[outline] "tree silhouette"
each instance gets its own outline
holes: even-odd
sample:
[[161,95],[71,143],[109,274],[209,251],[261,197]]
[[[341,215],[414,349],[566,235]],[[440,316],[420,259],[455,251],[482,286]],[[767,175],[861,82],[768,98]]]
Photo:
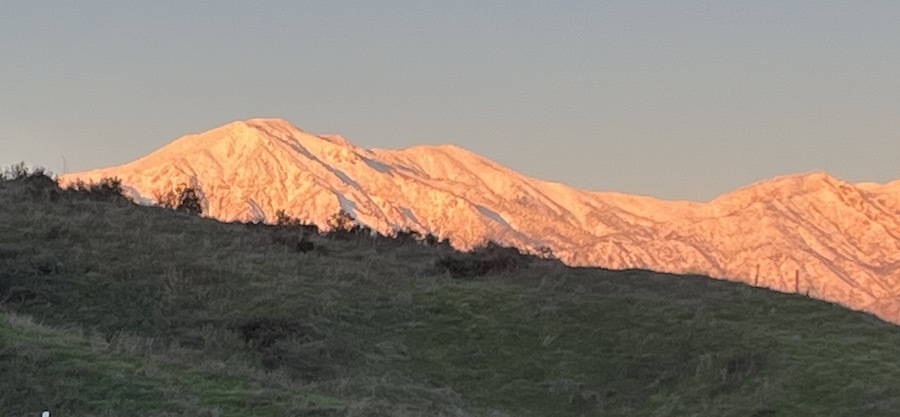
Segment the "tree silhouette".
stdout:
[[358,222],[352,217],[349,213],[342,209],[341,209],[331,217],[328,222],[329,226],[335,231],[351,231],[355,229],[359,228]]
[[203,204],[206,199],[202,189],[198,186],[188,186],[185,184],[180,184],[175,190],[171,190],[164,194],[158,192],[155,196],[156,204],[171,209],[198,215],[203,214]]

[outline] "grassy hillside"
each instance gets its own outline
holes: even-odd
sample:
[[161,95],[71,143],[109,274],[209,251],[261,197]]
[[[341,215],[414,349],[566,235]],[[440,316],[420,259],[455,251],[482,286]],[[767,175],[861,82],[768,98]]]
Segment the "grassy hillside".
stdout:
[[36,416],[45,408],[60,416],[583,416],[604,415],[677,416],[888,416],[900,407],[900,329],[875,318],[815,300],[706,278],[633,271],[567,268],[556,262],[525,258],[502,251],[464,257],[445,246],[362,236],[311,236],[312,252],[297,251],[301,229],[221,223],[175,211],[137,206],[123,200],[56,189],[44,176],[30,176],[0,183],[0,409],[3,416]]

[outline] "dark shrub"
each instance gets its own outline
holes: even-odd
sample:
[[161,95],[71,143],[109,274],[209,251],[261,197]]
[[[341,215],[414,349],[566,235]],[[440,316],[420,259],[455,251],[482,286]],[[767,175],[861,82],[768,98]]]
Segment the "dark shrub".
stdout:
[[95,183],[86,183],[81,180],[75,181],[67,186],[67,190],[74,191],[78,194],[87,197],[92,200],[101,201],[118,201],[126,199],[123,193],[122,184],[120,179],[114,177],[112,178],[106,177]]
[[407,229],[403,229],[401,230],[394,230],[392,234],[386,235],[378,233],[373,234],[372,238],[378,246],[389,248],[394,248],[401,247],[408,244],[415,244],[419,242],[422,236],[418,232]]
[[201,201],[201,197],[199,191],[192,188],[186,188],[181,193],[179,197],[179,202],[176,210],[185,212],[197,215],[201,215],[203,212]]
[[31,171],[25,166],[24,161],[5,169],[0,175],[3,185],[10,184],[16,184],[24,190],[30,198],[48,198],[55,200],[59,195],[59,190],[57,181],[47,172],[42,168],[38,167]]
[[412,242],[417,242],[422,240],[422,234],[416,231],[408,229],[403,230],[399,230],[395,232],[393,238],[403,243]]
[[528,256],[521,253],[514,248],[500,246],[492,242],[484,246],[467,253],[462,253],[444,256],[436,261],[436,267],[448,271],[453,278],[472,278],[485,275],[489,273],[506,272],[514,271],[527,266],[530,260]]
[[272,347],[277,342],[288,338],[303,339],[308,337],[308,329],[296,320],[285,319],[261,318],[246,321],[234,327],[241,335],[245,343],[251,344],[258,349],[263,349]]
[[361,236],[370,236],[374,235],[373,231],[369,228],[361,225],[348,213],[342,209],[329,218],[328,225],[331,229],[327,236],[338,239],[348,239]]
[[314,248],[315,250],[315,245],[304,237],[302,238],[301,238],[297,246],[297,250],[298,250],[303,253],[311,252]]
[[429,246],[440,245],[449,245],[449,241],[446,239],[440,239],[432,233],[423,234],[420,232],[408,229],[395,231],[394,235],[389,237],[402,243],[406,243],[413,242]]
[[348,231],[354,228],[359,226],[357,221],[349,213],[342,209],[341,209],[336,213],[329,219],[328,224],[333,230],[339,230]]
[[304,224],[297,218],[293,217],[289,215],[283,210],[277,210],[275,214],[276,216],[276,225],[281,226],[298,226]]
[[4,260],[8,260],[15,259],[20,255],[20,251],[14,249],[0,248],[0,261]]
[[305,234],[299,234],[295,231],[288,229],[277,229],[272,232],[271,236],[272,242],[288,247],[291,251],[306,253],[315,249],[315,244],[309,240]]
[[23,287],[11,287],[6,289],[0,288],[0,305],[9,303],[12,304],[20,304],[34,299],[38,296],[33,290]]
[[451,247],[449,239],[445,238],[442,239],[435,235],[431,233],[427,233],[424,237],[423,241],[426,245],[431,246],[436,246],[434,245],[442,246]]
[[[3,169],[5,170],[0,175],[0,179],[7,181],[12,181],[21,180],[27,178],[33,174],[29,171],[24,162],[20,162],[18,163]],[[41,170],[41,174],[43,174],[43,170]]]
[[157,193],[154,198],[157,205],[178,211],[199,215],[203,214],[204,210],[204,206],[207,200],[205,195],[199,186],[188,186],[185,184],[180,184],[177,188],[166,193]]
[[333,376],[336,360],[347,357],[350,353],[345,344],[337,340],[327,338],[295,319],[275,318],[259,318],[246,321],[231,327],[239,334],[243,341],[259,352],[262,368],[268,370],[285,369],[293,375],[308,380],[315,380],[325,376]]
[[551,248],[548,246],[541,246],[537,248],[537,256],[543,259],[554,260],[558,259]]
[[295,217],[289,215],[283,210],[278,210],[276,213],[276,225],[283,228],[294,229],[298,229],[304,233],[313,234],[318,234],[319,230],[318,226],[310,223],[306,223]]

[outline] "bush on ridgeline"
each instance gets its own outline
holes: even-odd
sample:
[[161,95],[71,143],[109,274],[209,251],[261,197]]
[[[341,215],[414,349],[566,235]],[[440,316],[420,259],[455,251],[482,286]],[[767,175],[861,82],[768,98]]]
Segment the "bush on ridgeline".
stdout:
[[10,182],[22,180],[39,173],[43,174],[43,168],[36,168],[33,174],[28,168],[23,161],[5,168],[1,174],[0,172],[0,179]]
[[0,176],[0,182],[3,186],[10,185],[18,185],[30,198],[48,198],[54,201],[60,194],[57,180],[51,176],[53,175],[39,166],[30,171],[23,161],[4,169]]
[[198,215],[202,215],[203,211],[201,201],[201,194],[198,189],[190,188],[185,188],[181,193],[179,199],[179,203],[176,210]]
[[174,210],[177,204],[178,195],[175,190],[171,190],[165,193],[157,191],[154,195],[154,201],[156,205],[162,207]]
[[318,226],[314,224],[305,222],[296,217],[287,214],[285,210],[277,210],[275,214],[276,216],[276,225],[283,228],[294,229],[299,229],[305,233],[314,234],[318,234],[319,230]]
[[307,253],[317,248],[315,244],[310,240],[310,235],[317,235],[319,232],[318,226],[314,224],[308,224],[295,217],[287,214],[285,210],[277,210],[275,214],[275,225],[268,225],[258,224],[259,226],[264,227],[269,230],[269,235],[272,242],[278,244],[282,245],[295,252]]
[[391,238],[404,242],[416,242],[422,240],[422,234],[414,230],[408,229],[403,229],[399,230],[396,230]]
[[464,279],[477,277],[492,273],[511,272],[526,267],[530,262],[530,257],[515,248],[501,246],[493,242],[488,243],[469,252],[444,256],[438,259],[435,265],[439,268],[449,272],[452,278]]
[[392,244],[392,246],[402,246],[408,244],[415,244],[427,246],[445,245],[449,247],[449,241],[446,239],[441,239],[429,232],[424,234],[421,232],[409,229],[396,229],[392,234],[385,236],[380,236],[381,240],[385,240]]
[[310,252],[316,248],[315,244],[309,240],[309,236],[320,233],[318,227],[314,224],[308,224],[295,217],[290,216],[283,210],[277,210],[275,228],[272,229],[271,238],[274,243],[283,245],[293,251],[304,253]]
[[204,211],[203,207],[206,200],[205,195],[199,185],[195,186],[188,186],[185,184],[180,184],[175,190],[171,190],[166,193],[157,192],[154,197],[157,205],[171,209],[197,215],[201,215]]
[[342,209],[341,209],[331,217],[328,221],[328,225],[334,230],[338,230],[349,231],[354,228],[358,228],[359,226],[358,222],[349,213]]
[[536,256],[537,256],[543,259],[550,260],[558,260],[558,258],[553,251],[549,246],[538,246]]
[[105,177],[96,183],[93,182],[87,183],[82,180],[78,180],[68,185],[66,189],[80,195],[85,196],[91,200],[102,201],[118,201],[126,199],[123,193],[121,180],[115,177]]
[[450,242],[448,238],[440,238],[432,233],[427,233],[423,238],[422,242],[428,246],[443,246],[450,247]]
[[302,224],[302,223],[299,219],[286,214],[285,210],[277,210],[275,214],[276,216],[276,225],[281,226],[298,226]]
[[374,243],[379,247],[392,248],[401,247],[410,244],[417,244],[421,239],[421,234],[416,231],[409,229],[395,229],[388,234],[376,233],[371,234]]
[[[328,234],[338,239],[347,238],[361,234],[364,229],[357,221],[354,217],[344,210],[342,208],[328,220],[328,225],[331,230]],[[371,229],[365,228],[367,230]]]

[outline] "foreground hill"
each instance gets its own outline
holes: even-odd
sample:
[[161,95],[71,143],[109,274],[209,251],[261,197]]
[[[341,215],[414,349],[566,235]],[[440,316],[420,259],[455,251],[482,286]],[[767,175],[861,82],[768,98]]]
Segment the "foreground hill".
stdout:
[[[900,407],[900,329],[871,316],[812,299],[704,277],[567,267],[555,262],[524,258],[500,249],[463,256],[444,246],[356,235],[308,236],[316,248],[304,254],[294,249],[304,230],[225,223],[106,197],[58,190],[46,177],[34,176],[0,184],[0,385],[0,410],[11,416],[34,416],[47,407],[56,415],[201,416],[576,416],[580,415],[853,416],[893,416]],[[488,265],[462,279],[448,265]]]
[[781,291],[797,291],[875,314],[900,324],[900,183],[853,185],[821,173],[788,176],[754,184],[706,204],[658,200],[648,197],[573,189],[562,184],[530,178],[456,146],[419,146],[401,150],[363,149],[338,136],[315,136],[278,119],[258,119],[236,122],[200,134],[184,136],[145,157],[120,166],[62,176],[63,184],[79,179],[93,182],[105,177],[120,177],[137,201],[148,201],[183,184],[201,186],[208,199],[206,213],[221,220],[247,220],[274,221],[277,210],[322,226],[340,208],[352,214],[357,220],[383,233],[407,229],[449,238],[455,247],[467,249],[491,240],[535,253],[549,247],[566,264],[621,269],[639,268],[676,273],[695,273],[744,281]]

